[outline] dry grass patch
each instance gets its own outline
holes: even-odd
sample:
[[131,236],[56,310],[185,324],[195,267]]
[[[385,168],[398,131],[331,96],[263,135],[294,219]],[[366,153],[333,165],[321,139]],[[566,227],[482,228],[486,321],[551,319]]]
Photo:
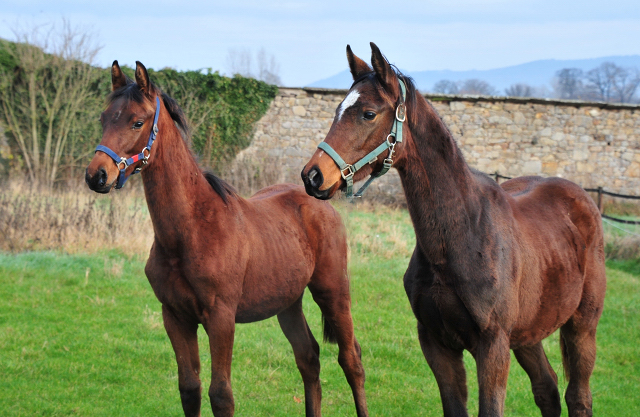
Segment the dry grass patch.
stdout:
[[[0,184],[0,250],[12,252],[46,250],[52,250],[74,253],[80,252],[91,253],[107,249],[119,249],[126,253],[146,255],[152,243],[153,231],[143,193],[139,187],[131,186],[126,190],[103,195],[99,195],[88,190],[85,185],[80,183],[54,190],[35,186],[23,181],[11,181]],[[111,274],[119,275],[118,266],[114,265]]]

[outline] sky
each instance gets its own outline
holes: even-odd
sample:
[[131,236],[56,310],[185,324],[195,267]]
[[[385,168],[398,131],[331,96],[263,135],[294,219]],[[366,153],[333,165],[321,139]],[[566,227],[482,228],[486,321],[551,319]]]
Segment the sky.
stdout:
[[248,51],[255,55],[262,47],[279,65],[283,86],[304,86],[347,69],[345,46],[350,44],[355,54],[370,62],[370,41],[375,42],[391,63],[406,71],[492,69],[543,59],[577,59],[640,54],[640,5],[637,0],[579,1],[553,0],[508,0],[384,1],[312,0],[275,2],[246,0],[211,1],[167,0],[106,1],[80,0],[4,0],[0,8],[0,37],[13,40],[16,33],[38,25],[53,23],[59,26],[63,19],[89,33],[101,48],[95,63],[106,68],[116,58],[121,65],[134,66],[137,59],[151,69],[170,67],[180,70],[210,69],[229,74],[228,58],[231,51]]

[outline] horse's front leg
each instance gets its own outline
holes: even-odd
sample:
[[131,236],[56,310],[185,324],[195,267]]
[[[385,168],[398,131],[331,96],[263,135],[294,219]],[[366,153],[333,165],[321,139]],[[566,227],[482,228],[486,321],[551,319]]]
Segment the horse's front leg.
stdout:
[[477,366],[477,374],[479,389],[479,417],[489,417],[502,416],[504,412],[504,404],[506,396],[506,389],[510,363],[510,348],[508,335],[501,329],[497,326],[483,332],[474,354]]
[[466,406],[468,394],[466,383],[466,373],[463,360],[463,352],[461,349],[457,350],[452,349],[445,346],[436,338],[418,321],[418,333],[420,344],[423,354],[435,377],[439,388],[444,417],[464,417],[468,416]]
[[302,296],[293,305],[278,314],[277,318],[283,332],[292,346],[296,362],[304,383],[306,416],[309,417],[321,416],[321,386],[319,376],[320,373],[319,346],[310,329],[306,321],[302,308]]
[[185,317],[179,317],[167,306],[163,305],[162,309],[164,325],[174,350],[178,367],[179,381],[179,387],[182,405],[186,417],[199,417],[201,406],[201,383],[199,375],[200,371],[200,362],[197,339],[197,333],[198,323]]
[[209,338],[211,357],[211,366],[212,372],[209,393],[212,410],[215,417],[228,417],[233,416],[235,407],[230,378],[235,328],[235,308],[224,304],[218,298],[213,306],[205,312],[204,325],[207,331]]

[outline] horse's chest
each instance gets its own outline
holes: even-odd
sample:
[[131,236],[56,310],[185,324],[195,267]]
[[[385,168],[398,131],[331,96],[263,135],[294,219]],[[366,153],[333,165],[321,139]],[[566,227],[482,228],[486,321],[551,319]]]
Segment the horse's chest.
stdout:
[[415,282],[415,290],[411,292],[410,301],[415,315],[422,325],[446,344],[455,348],[468,348],[474,343],[473,336],[477,330],[477,326],[461,299],[452,288],[436,278],[428,282]]
[[202,309],[193,289],[189,282],[184,277],[184,273],[177,267],[169,265],[148,263],[145,272],[152,288],[158,300],[164,305],[169,307],[176,312],[194,317],[201,317]]

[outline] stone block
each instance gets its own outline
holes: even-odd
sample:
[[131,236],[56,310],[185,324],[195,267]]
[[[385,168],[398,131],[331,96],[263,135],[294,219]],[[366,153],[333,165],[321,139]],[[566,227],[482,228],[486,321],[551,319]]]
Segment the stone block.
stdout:
[[307,112],[306,111],[305,107],[301,106],[294,106],[292,109],[293,113],[297,116],[301,116],[301,117],[305,116]]
[[552,135],[552,129],[548,127],[546,127],[539,132],[539,136],[542,137],[551,137]]
[[590,155],[590,152],[585,148],[580,147],[578,148],[573,148],[572,159],[575,161],[583,161],[588,159]]
[[466,106],[465,102],[453,101],[449,103],[451,111],[461,111],[465,110]]
[[513,115],[513,120],[515,124],[520,125],[525,125],[527,121],[527,120],[523,113],[521,112],[515,112]]
[[635,153],[631,151],[626,151],[628,152],[624,152],[621,156],[622,159],[628,161],[633,161],[634,159]]
[[530,161],[525,161],[522,166],[522,173],[528,175],[533,175],[541,173],[542,169],[542,162],[539,160],[528,160]]
[[627,168],[624,175],[631,178],[636,178],[640,177],[640,163],[633,161]]

